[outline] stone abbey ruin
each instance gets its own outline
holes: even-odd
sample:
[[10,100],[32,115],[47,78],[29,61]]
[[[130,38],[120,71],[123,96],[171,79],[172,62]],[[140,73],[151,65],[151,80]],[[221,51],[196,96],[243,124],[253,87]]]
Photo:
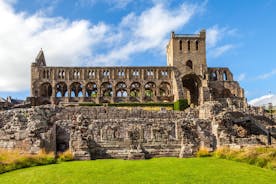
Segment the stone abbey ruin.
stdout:
[[[234,79],[232,74],[228,68],[211,68],[206,65],[206,34],[203,29],[199,34],[189,35],[171,34],[171,38],[167,46],[167,66],[153,67],[148,66],[142,67],[51,67],[47,66],[43,51],[40,51],[35,61],[31,66],[31,95],[28,99],[31,107],[13,109],[0,111],[0,148],[9,149],[21,149],[35,154],[41,149],[58,153],[69,149],[76,159],[121,158],[126,159],[140,159],[165,156],[184,157],[193,156],[202,146],[212,151],[221,146],[241,147],[256,145],[275,145],[275,122],[264,115],[263,109],[248,106],[244,95],[244,91]],[[183,111],[177,111],[170,109],[151,110],[140,108],[139,104],[165,104],[176,102],[186,98],[190,107]],[[125,104],[135,103],[135,107],[109,107],[109,104]],[[82,102],[93,106],[79,106]]]

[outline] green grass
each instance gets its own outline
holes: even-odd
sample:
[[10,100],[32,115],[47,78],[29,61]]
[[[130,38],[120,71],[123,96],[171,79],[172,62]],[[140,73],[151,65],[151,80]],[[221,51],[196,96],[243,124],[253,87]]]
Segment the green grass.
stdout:
[[43,183],[48,184],[80,184],[103,183],[188,183],[195,184],[199,183],[206,184],[218,184],[222,183],[229,184],[261,184],[276,183],[276,172],[271,170],[261,168],[243,163],[236,162],[222,159],[212,158],[191,158],[187,159],[169,158],[160,158],[156,159],[134,161],[122,160],[107,160],[85,161],[65,162],[58,164],[28,168],[5,173],[0,175],[0,184],[39,184]]

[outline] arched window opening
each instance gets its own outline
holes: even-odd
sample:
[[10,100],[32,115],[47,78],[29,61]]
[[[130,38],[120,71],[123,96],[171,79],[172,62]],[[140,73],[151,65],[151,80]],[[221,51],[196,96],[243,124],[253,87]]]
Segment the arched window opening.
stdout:
[[58,78],[61,79],[62,75],[61,71],[59,71],[58,74]]
[[145,96],[147,97],[151,97],[155,96],[155,90],[156,86],[155,83],[151,82],[148,82],[145,86]]
[[82,96],[82,85],[80,83],[76,82],[72,83],[70,87],[71,89],[71,97],[78,97]]
[[91,82],[87,84],[86,87],[86,97],[93,97],[93,98],[97,97],[97,93],[98,91],[96,83],[93,83]]
[[168,76],[168,72],[166,71],[161,71],[161,75],[164,77]]
[[171,93],[171,87],[169,83],[167,82],[162,82],[159,87],[159,90],[160,96],[169,96]]
[[103,96],[106,97],[111,97],[113,94],[112,87],[111,83],[107,82],[104,82],[101,86],[101,91]]
[[227,81],[228,79],[227,78],[227,74],[224,70],[223,75],[223,81]]
[[116,95],[118,97],[127,97],[128,96],[127,93],[127,85],[123,82],[119,82],[116,86],[116,92],[117,90]]
[[138,70],[134,70],[133,72],[133,76],[139,76],[139,71]]
[[57,91],[56,97],[59,97],[57,98],[62,97],[62,95],[60,91],[58,93]]
[[154,74],[153,70],[147,70],[147,76],[153,76]]
[[104,77],[108,77],[110,75],[109,70],[105,70],[104,69],[103,74]]
[[190,41],[189,39],[187,43],[188,45],[188,51],[190,51]]
[[210,79],[214,81],[217,80],[217,76],[216,72],[212,72],[210,76]]
[[92,76],[92,72],[90,70],[88,73],[88,78],[91,78]]
[[191,60],[189,60],[186,62],[186,66],[191,69],[193,69],[193,64]]
[[127,97],[128,95],[127,96],[127,91],[123,90],[119,90],[119,92],[118,90],[116,96],[119,97]]
[[179,50],[182,51],[182,40],[180,40],[179,43]]
[[62,82],[61,82],[57,84],[56,87],[56,93],[57,91],[56,97],[65,97],[65,95],[67,91],[67,87],[66,83]]
[[198,50],[199,46],[199,44],[198,40],[195,42],[196,46],[196,50]]
[[50,83],[43,83],[40,88],[40,92],[42,97],[51,97],[52,95],[52,87]]
[[43,73],[43,77],[45,80],[46,76],[46,71],[44,69]]

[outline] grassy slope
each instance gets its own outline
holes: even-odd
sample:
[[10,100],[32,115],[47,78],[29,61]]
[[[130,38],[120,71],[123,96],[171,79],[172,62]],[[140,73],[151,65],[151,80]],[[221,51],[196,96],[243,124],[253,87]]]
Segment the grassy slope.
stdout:
[[188,159],[166,158],[159,158],[161,159],[156,159],[137,161],[113,160],[104,160],[73,162],[68,162],[54,165],[42,166],[19,170],[0,175],[0,183],[3,184],[38,184],[42,183],[49,184],[80,184],[103,183],[192,183],[190,184],[202,183],[206,184],[211,183],[217,184],[221,183],[234,184],[239,184],[243,183],[250,184],[259,184],[276,183],[276,171],[268,170],[245,164],[221,159],[211,158],[194,158]]

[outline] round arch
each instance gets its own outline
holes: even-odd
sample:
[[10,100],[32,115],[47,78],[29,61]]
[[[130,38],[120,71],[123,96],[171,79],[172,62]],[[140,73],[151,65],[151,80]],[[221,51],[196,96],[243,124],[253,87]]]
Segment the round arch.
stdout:
[[182,77],[182,82],[184,90],[184,99],[187,99],[189,104],[191,104],[196,105],[196,106],[200,104],[200,89],[202,84],[200,79],[197,75],[193,74],[189,74]]

